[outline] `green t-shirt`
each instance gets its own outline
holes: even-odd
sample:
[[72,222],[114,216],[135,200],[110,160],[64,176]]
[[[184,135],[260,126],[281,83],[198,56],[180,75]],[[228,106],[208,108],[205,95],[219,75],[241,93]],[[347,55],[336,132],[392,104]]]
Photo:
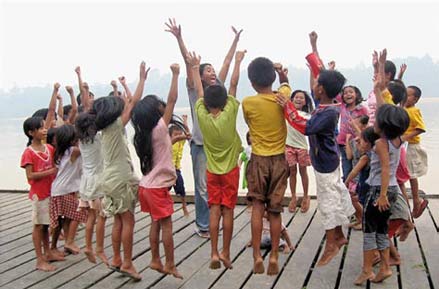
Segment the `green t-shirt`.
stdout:
[[207,169],[210,173],[217,174],[226,174],[236,167],[239,155],[242,150],[241,141],[236,129],[236,122],[239,105],[239,100],[238,102],[234,96],[228,96],[227,103],[222,112],[216,116],[211,115],[204,104],[203,99],[198,99],[195,105],[195,110],[198,120],[199,126],[203,136],[204,148],[207,160]]

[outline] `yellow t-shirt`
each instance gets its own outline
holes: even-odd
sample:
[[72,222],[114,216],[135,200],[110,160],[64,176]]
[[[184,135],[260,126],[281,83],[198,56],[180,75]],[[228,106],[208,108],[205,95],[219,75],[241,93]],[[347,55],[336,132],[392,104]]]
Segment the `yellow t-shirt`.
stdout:
[[[275,93],[272,94],[258,94],[254,96],[246,97],[242,102],[243,114],[246,122],[249,128],[252,144],[252,153],[261,156],[271,156],[281,154],[285,152],[285,145],[287,133],[286,124],[282,107],[275,102]],[[285,98],[289,99],[291,94],[291,87],[287,84],[282,84],[278,90]]]
[[185,140],[182,140],[177,142],[172,145],[172,160],[174,165],[176,169],[181,169],[181,162],[183,154],[184,144],[185,144]]
[[386,89],[381,93],[383,94],[381,94],[384,101],[384,103],[394,105],[396,104],[393,102],[393,98],[391,94],[388,89]]
[[[413,107],[405,108],[408,114],[410,119],[410,123],[408,128],[404,134],[405,135],[407,135],[413,132],[417,129],[421,130],[425,132],[426,130],[425,124],[424,122],[419,108],[412,106]],[[420,135],[418,135],[408,140],[408,143],[412,144],[416,144],[420,143]]]

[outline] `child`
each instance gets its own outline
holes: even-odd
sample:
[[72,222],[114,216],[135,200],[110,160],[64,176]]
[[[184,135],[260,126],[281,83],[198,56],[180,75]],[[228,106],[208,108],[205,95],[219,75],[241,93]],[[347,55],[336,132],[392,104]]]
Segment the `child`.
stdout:
[[183,154],[184,145],[186,140],[190,139],[190,134],[184,131],[188,131],[187,124],[187,115],[183,115],[183,119],[185,130],[178,125],[171,125],[169,128],[169,134],[171,138],[172,148],[172,156],[173,163],[175,167],[177,178],[175,183],[173,187],[176,194],[180,196],[182,204],[182,208],[185,216],[188,217],[189,215],[185,198],[186,193],[185,191],[184,180],[181,171],[181,161]]
[[[364,240],[363,271],[355,281],[355,285],[361,285],[364,281],[369,280],[373,282],[381,282],[392,275],[392,271],[389,264],[389,252],[388,223],[390,215],[390,208],[396,201],[399,190],[396,178],[396,170],[399,162],[400,150],[402,143],[400,136],[407,130],[409,123],[409,118],[407,112],[401,108],[392,105],[384,104],[378,108],[376,116],[375,132],[382,137],[374,143],[375,145],[371,155],[370,166],[370,174],[367,182],[370,186],[370,191],[367,197],[364,212],[364,223],[363,232]],[[381,258],[379,273],[375,276],[372,270],[373,262],[376,250],[378,250]]]
[[337,137],[337,142],[340,150],[342,166],[343,180],[345,180],[347,176],[352,169],[352,164],[351,160],[348,160],[346,156],[346,147],[349,143],[346,143],[346,135],[349,134],[354,135],[355,131],[350,124],[350,121],[362,115],[367,115],[368,112],[366,107],[362,105],[363,97],[362,99],[361,91],[355,86],[345,86],[342,91],[342,101],[340,115],[340,126],[339,133]]
[[242,183],[242,189],[246,189],[248,188],[247,177],[247,171],[248,163],[251,157],[251,139],[250,134],[248,131],[246,134],[246,138],[247,146],[241,153],[238,160],[238,165],[241,169],[242,164],[244,164],[244,169],[243,167],[244,173]]
[[[289,174],[290,176],[289,181],[291,193],[291,200],[288,207],[290,212],[295,212],[297,202],[296,195],[296,186],[297,164],[299,167],[299,171],[301,178],[304,195],[301,204],[301,212],[305,213],[308,211],[310,203],[310,198],[308,195],[308,191],[309,181],[307,171],[307,167],[311,165],[311,163],[308,151],[308,142],[306,137],[289,124],[287,124],[287,130],[286,149],[285,153],[289,168]],[[309,118],[312,111],[312,101],[310,96],[305,91],[299,90],[295,90],[292,94],[290,98],[296,108],[304,118]]]
[[301,117],[291,101],[287,102],[281,97],[276,98],[280,104],[285,106],[285,116],[288,122],[296,129],[302,133],[309,136],[311,161],[315,171],[317,190],[318,208],[322,215],[322,220],[326,233],[326,243],[324,253],[316,266],[322,266],[328,264],[338,253],[341,247],[347,243],[347,241],[343,233],[341,226],[349,223],[349,218],[355,211],[352,205],[347,189],[341,181],[339,165],[339,154],[335,139],[335,131],[339,115],[339,105],[333,103],[333,101],[340,92],[345,82],[345,78],[340,72],[333,70],[322,70],[313,85],[313,91],[315,99],[320,103],[309,120]]
[[[133,96],[130,100],[117,97],[102,97],[93,102],[93,111],[96,115],[95,120],[96,127],[98,131],[102,131],[102,144],[103,170],[101,184],[101,188],[104,193],[102,204],[104,212],[107,217],[114,216],[112,235],[113,258],[109,268],[116,271],[136,281],[140,281],[141,277],[137,272],[132,262],[133,228],[134,230],[134,211],[137,198],[137,188],[138,180],[135,176],[128,147],[126,138],[124,135],[124,128],[130,119],[132,110],[134,106],[140,99],[142,95],[145,82],[149,69],[145,70],[145,64],[143,61],[140,66],[140,78],[135,92]],[[123,261],[121,257],[121,242],[123,246]]]
[[[97,255],[107,267],[108,261],[104,251],[105,221],[106,221],[101,202],[104,194],[100,188],[99,183],[103,169],[103,165],[101,147],[101,134],[97,132],[95,121],[95,115],[89,111],[93,103],[89,101],[88,94],[88,87],[83,86],[82,91],[84,112],[79,115],[75,123],[79,141],[79,147],[82,158],[82,176],[80,186],[80,199],[79,208],[87,209],[88,215],[85,232],[86,247],[84,252],[90,262],[95,263]],[[92,243],[94,227],[97,219],[96,230],[96,251],[93,253]]]
[[[425,133],[426,129],[420,110],[415,106],[422,94],[421,90],[416,86],[408,86],[407,91],[407,100],[405,103],[405,107],[410,119],[410,123],[409,127],[403,136],[403,140],[408,142],[406,156],[408,168],[410,175],[410,185],[413,191],[417,191],[413,194],[417,195],[419,186],[418,182],[418,178],[426,174],[428,166],[427,153],[420,143],[420,134]],[[423,212],[428,204],[428,200],[425,200],[421,205],[417,211],[413,210],[413,217],[418,218]]]
[[[235,97],[239,76],[240,65],[245,55],[245,51],[237,51],[235,59],[235,63],[228,96],[225,88],[221,85],[212,85],[203,90],[201,78],[197,71],[200,64],[200,58],[190,54],[188,60],[192,66],[195,84],[198,94],[198,99],[195,105],[195,110],[200,128],[203,135],[204,147],[207,160],[207,180],[208,202],[210,210],[210,220],[209,224],[211,241],[211,254],[210,269],[217,269],[221,267],[221,261],[227,269],[231,269],[232,265],[230,257],[230,246],[233,232],[234,208],[236,204],[239,184],[239,168],[237,164],[239,155],[242,150],[241,141],[236,129],[236,122],[239,104]],[[221,253],[218,252],[218,246],[219,224],[222,216],[223,222],[223,248]]]
[[[276,96],[271,88],[276,78],[276,74],[273,63],[267,58],[260,57],[253,60],[248,67],[248,76],[252,86],[256,90],[257,95],[244,98],[242,105],[244,118],[249,128],[252,141],[252,155],[247,168],[248,190],[247,198],[252,202],[252,215],[251,219],[253,256],[254,260],[253,273],[262,274],[265,270],[260,248],[262,229],[262,217],[267,209],[270,219],[270,228],[272,247],[269,258],[268,275],[275,275],[279,273],[278,260],[278,252],[281,228],[282,201],[287,187],[288,170],[285,158],[285,144],[287,131],[282,109],[275,102]],[[287,97],[292,94],[288,84],[283,84],[279,89],[282,96]]]
[[[138,195],[142,212],[149,212],[152,219],[150,230],[151,262],[149,266],[152,269],[165,274],[172,274],[174,277],[182,279],[182,275],[178,271],[174,262],[174,248],[172,228],[173,201],[168,190],[175,184],[176,178],[175,167],[172,162],[172,146],[168,131],[168,126],[172,119],[173,112],[178,93],[178,82],[179,68],[178,64],[171,65],[172,75],[172,81],[167,103],[165,108],[162,102],[154,95],[149,95],[142,99],[134,108],[131,119],[135,130],[134,141],[135,148],[140,160],[141,171],[144,175],[140,181]],[[166,259],[165,265],[163,266],[160,258],[159,241],[160,230],[162,233],[162,237]]]
[[57,174],[52,184],[50,204],[50,217],[52,232],[52,237],[51,250],[57,250],[57,243],[61,229],[62,228],[65,234],[65,239],[64,250],[69,253],[77,254],[81,251],[74,241],[79,221],[84,224],[87,220],[87,216],[86,212],[77,212],[78,202],[77,194],[79,190],[81,176],[82,160],[79,149],[77,146],[77,139],[74,127],[71,125],[63,125],[58,127],[55,134],[56,146],[54,161],[58,168]]

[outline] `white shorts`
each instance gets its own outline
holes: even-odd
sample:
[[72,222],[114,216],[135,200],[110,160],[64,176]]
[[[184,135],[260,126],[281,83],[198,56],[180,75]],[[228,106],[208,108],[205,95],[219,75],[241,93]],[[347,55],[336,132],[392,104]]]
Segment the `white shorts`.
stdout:
[[419,144],[408,144],[406,155],[407,164],[410,175],[412,179],[421,177],[427,174],[428,168],[428,158],[426,150]]
[[48,225],[50,224],[49,205],[50,198],[48,197],[42,200],[39,200],[37,195],[35,193],[32,198],[32,223],[35,225]]

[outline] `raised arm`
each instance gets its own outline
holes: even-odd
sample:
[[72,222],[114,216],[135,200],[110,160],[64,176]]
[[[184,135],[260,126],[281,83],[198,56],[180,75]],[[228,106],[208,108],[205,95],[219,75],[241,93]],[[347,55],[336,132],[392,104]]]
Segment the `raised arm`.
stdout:
[[118,97],[119,95],[118,87],[117,86],[117,82],[114,80],[112,80],[110,84],[111,84],[113,91],[113,96]]
[[45,128],[48,129],[52,126],[52,123],[55,118],[56,102],[58,93],[59,93],[60,84],[55,82],[53,92],[50,100],[48,109],[48,113],[45,120]]
[[320,58],[317,47],[317,43],[318,35],[315,31],[311,31],[313,32],[309,33],[309,38],[312,50],[313,54],[314,53]]
[[362,155],[364,156],[361,156],[358,162],[349,174],[345,181],[345,184],[347,188],[348,186],[350,181],[352,181],[361,171],[364,167],[368,165],[369,161],[369,159],[367,155]]
[[124,111],[122,113],[122,122],[124,126],[129,122],[131,115],[132,110],[137,103],[141,98],[142,97],[145,83],[150,68],[146,69],[146,65],[144,61],[142,61],[140,65],[139,80],[137,87],[131,101],[125,103]]
[[186,134],[186,136],[190,136],[191,135],[187,120],[188,118],[189,117],[185,114],[181,116],[183,117],[182,118],[184,127]]
[[378,63],[378,72],[375,77],[374,82],[374,91],[376,98],[377,108],[384,104],[384,99],[382,95],[383,91],[386,89],[385,78],[385,65],[387,53],[386,49],[385,49],[379,54]]
[[92,106],[92,102],[90,96],[89,87],[87,82],[83,82],[82,84],[81,91],[81,102],[85,112],[89,111],[90,110]]
[[75,71],[77,75],[78,81],[78,85],[80,92],[80,99],[82,105],[84,100],[83,87],[83,82],[81,72],[80,66],[77,66],[75,69]]
[[243,30],[242,29],[238,31],[237,32],[236,28],[232,26],[232,31],[234,32],[235,36],[231,46],[223,62],[223,64],[220,71],[218,75],[219,80],[223,83],[225,82],[230,66],[231,63],[237,47],[238,41],[239,43],[240,34],[241,34]]
[[118,79],[125,91],[126,95],[126,97],[127,97],[129,101],[131,101],[132,95],[132,94],[127,84],[126,83],[126,78],[123,76],[119,77]]
[[181,25],[177,25],[175,19],[173,19],[169,18],[169,23],[165,23],[165,25],[169,28],[164,30],[168,32],[169,32],[175,36],[177,40],[181,54],[185,63],[187,76],[187,85],[191,88],[195,87],[194,86],[194,80],[192,74],[192,69],[186,58],[188,54],[188,51],[183,40],[181,30]]
[[400,67],[400,68],[397,79],[402,80],[406,70],[407,70],[407,66],[404,62]]
[[282,64],[280,63],[274,63],[274,67],[276,72],[277,72],[279,79],[280,84],[285,83],[289,83],[288,74],[288,68],[284,68]]
[[71,103],[72,108],[71,109],[70,115],[68,121],[70,124],[74,124],[78,111],[78,106],[74,93],[72,86],[67,86],[65,87],[70,97]]
[[180,71],[180,69],[179,64],[175,63],[171,65],[172,77],[170,89],[168,96],[166,107],[163,117],[163,119],[167,125],[169,124],[172,118],[175,105],[177,100],[178,94],[178,79]]
[[58,118],[61,117],[63,121],[64,112],[63,101],[61,94],[58,93],[56,97],[57,98],[58,106],[57,110]]
[[204,92],[201,80],[201,77],[198,71],[199,71],[201,57],[197,56],[195,52],[187,54],[187,60],[190,65],[192,70],[192,74],[194,78],[194,83],[198,98],[203,98],[204,96]]
[[243,51],[237,51],[235,57],[235,63],[231,79],[230,84],[229,90],[228,94],[236,97],[237,86],[239,81],[240,73],[240,66],[244,58],[245,54],[247,51],[245,50]]

